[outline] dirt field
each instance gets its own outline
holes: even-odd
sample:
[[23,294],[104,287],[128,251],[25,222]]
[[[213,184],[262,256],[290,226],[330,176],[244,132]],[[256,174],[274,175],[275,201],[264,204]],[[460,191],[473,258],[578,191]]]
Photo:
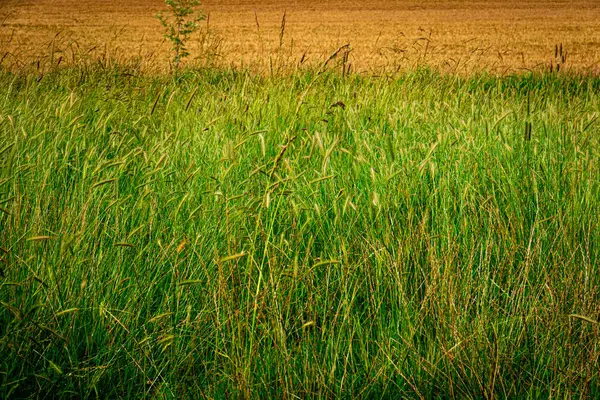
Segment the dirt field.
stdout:
[[[210,16],[208,24],[203,24],[203,33],[192,40],[192,55],[228,64],[263,66],[321,62],[342,45],[351,44],[348,62],[355,71],[402,68],[425,62],[445,69],[467,72],[484,68],[498,73],[546,68],[555,60],[555,46],[561,44],[567,56],[563,68],[600,70],[600,3],[594,0],[554,1],[486,1],[464,0],[448,1],[380,0],[350,1],[312,0],[283,1],[279,0],[205,0],[200,7]],[[168,46],[162,37],[162,28],[153,16],[165,7],[161,0],[5,0],[0,3],[0,46],[4,64],[26,63],[38,59],[71,60],[86,53],[119,57],[141,57],[149,64],[167,66]],[[286,13],[283,41],[280,36],[283,12]]]

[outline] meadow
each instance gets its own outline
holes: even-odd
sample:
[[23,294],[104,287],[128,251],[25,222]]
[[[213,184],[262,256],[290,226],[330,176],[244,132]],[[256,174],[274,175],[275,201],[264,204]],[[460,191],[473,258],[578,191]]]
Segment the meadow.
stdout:
[[543,68],[500,74],[494,68],[460,72],[419,56],[401,69],[370,65],[361,73],[345,45],[302,63],[290,52],[281,23],[280,44],[246,67],[206,53],[194,53],[179,74],[169,73],[167,60],[146,56],[115,58],[119,46],[95,54],[55,41],[37,61],[27,61],[27,34],[2,44],[8,46],[24,45],[22,57],[13,50],[0,64],[0,398],[595,398],[600,396],[600,135],[600,77],[593,68],[584,70],[556,44]]
[[238,71],[189,70],[176,81],[167,76],[137,76],[126,69],[91,66],[58,70],[42,77],[3,72],[0,76],[1,155],[0,196],[1,289],[0,390],[1,397],[197,397],[445,397],[579,397],[599,394],[599,224],[600,186],[598,127],[600,78],[559,75],[458,78],[423,69],[391,78],[343,76],[337,72],[308,71],[281,77],[264,77]]

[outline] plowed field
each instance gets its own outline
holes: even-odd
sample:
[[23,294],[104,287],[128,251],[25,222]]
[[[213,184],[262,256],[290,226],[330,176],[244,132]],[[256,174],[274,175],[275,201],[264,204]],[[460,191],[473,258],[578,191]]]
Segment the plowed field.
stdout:
[[[227,64],[264,65],[273,63],[295,65],[301,62],[321,62],[342,45],[350,44],[349,62],[355,70],[404,67],[422,63],[463,72],[485,68],[497,72],[549,67],[555,60],[555,47],[561,43],[567,58],[562,68],[598,70],[600,59],[600,4],[596,1],[474,1],[470,0],[456,1],[372,0],[356,1],[206,0],[200,6],[210,18],[203,26],[203,34],[192,39],[192,55]],[[10,1],[0,4],[0,41],[5,63],[14,61],[23,63],[53,54],[66,60],[82,53],[108,54],[124,57],[142,56],[146,61],[152,57],[159,64],[165,65],[169,49],[162,36],[162,29],[154,15],[165,7],[161,0],[63,0]],[[282,20],[285,12],[285,24],[282,38]]]

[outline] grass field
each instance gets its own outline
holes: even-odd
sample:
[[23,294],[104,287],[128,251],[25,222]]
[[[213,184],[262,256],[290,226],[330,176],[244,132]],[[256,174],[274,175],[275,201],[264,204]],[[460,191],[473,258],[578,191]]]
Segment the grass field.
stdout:
[[180,78],[137,76],[116,67],[107,71],[95,65],[58,70],[42,77],[4,72],[0,76],[0,257],[0,398],[21,397],[291,397],[596,397],[600,391],[598,371],[600,298],[599,250],[600,160],[598,128],[600,78],[554,74],[496,78],[482,74],[463,79],[422,69],[391,78],[343,77],[337,72],[307,72],[272,78],[226,70],[187,71]]
[[[0,9],[0,125],[0,398],[596,398],[600,396],[600,76],[598,72],[598,7],[595,3],[480,2],[382,2],[347,3],[302,1],[288,4],[284,30],[280,2],[205,2],[211,23],[195,39],[191,58],[179,74],[167,74],[169,53],[154,15],[161,3],[41,1],[33,3],[5,1]],[[469,56],[472,36],[489,50]],[[401,29],[407,32],[398,48],[390,47]],[[492,59],[500,48],[511,48],[499,61]],[[111,38],[110,26],[124,26]],[[452,65],[452,53],[463,60]]]
[[[264,70],[270,57],[291,64],[321,62],[342,45],[351,44],[350,63],[357,72],[367,72],[413,68],[424,63],[450,72],[469,73],[483,70],[500,74],[533,70],[546,70],[555,59],[555,46],[562,44],[568,56],[564,67],[577,71],[600,70],[600,4],[594,0],[528,1],[506,0],[481,1],[473,0],[438,1],[428,0],[367,0],[361,1],[325,0],[321,1],[309,0],[286,1],[278,0],[205,0],[201,6],[210,17],[208,24],[203,26],[204,34],[196,37],[192,44],[193,54],[206,60],[207,56],[225,66],[234,65]],[[46,61],[52,51],[66,63],[82,54],[140,57],[148,68],[165,68],[168,49],[154,15],[164,7],[163,0],[38,0],[34,2],[22,0],[4,0],[0,5],[0,45],[5,65],[22,65],[42,58]],[[282,21],[285,12],[284,37],[280,38]]]

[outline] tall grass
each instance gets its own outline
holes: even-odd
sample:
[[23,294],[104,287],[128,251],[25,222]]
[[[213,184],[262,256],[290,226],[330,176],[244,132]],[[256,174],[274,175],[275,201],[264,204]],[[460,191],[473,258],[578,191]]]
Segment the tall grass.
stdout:
[[307,397],[591,397],[600,394],[599,359],[600,278],[599,269],[600,163],[598,78],[540,75],[498,78],[482,75],[461,78],[420,70],[385,79],[311,72],[273,78],[222,70],[187,71],[176,82],[166,77],[137,76],[117,68],[97,69],[87,65],[38,76],[0,72],[0,397],[217,397],[280,398]]

